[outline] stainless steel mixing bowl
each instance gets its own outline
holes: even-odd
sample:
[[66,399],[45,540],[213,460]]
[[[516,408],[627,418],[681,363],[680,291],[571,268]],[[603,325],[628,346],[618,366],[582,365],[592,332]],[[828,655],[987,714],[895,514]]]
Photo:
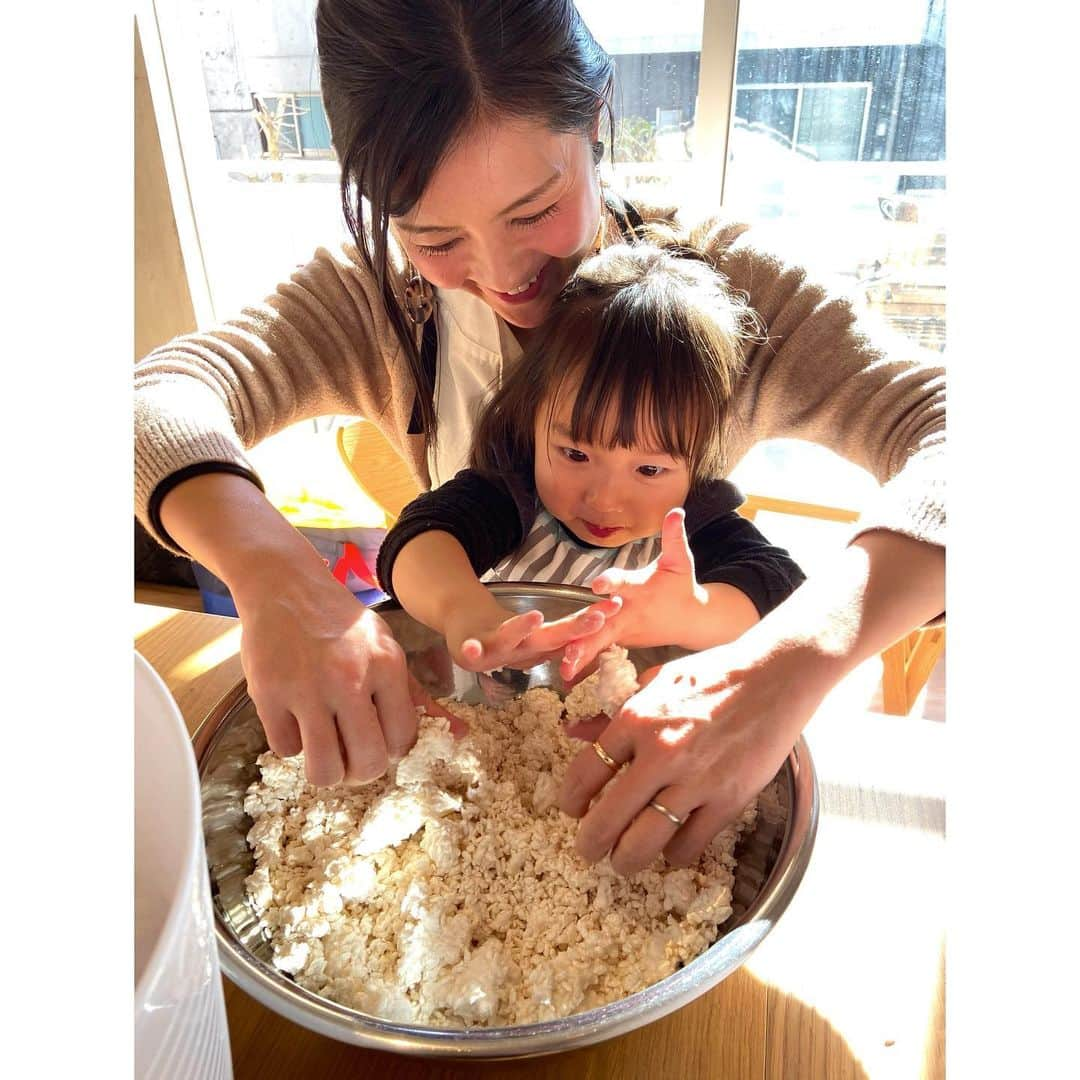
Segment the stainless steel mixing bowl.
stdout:
[[[760,813],[755,831],[740,841],[732,917],[721,927],[719,939],[705,952],[667,978],[635,994],[602,1007],[549,1022],[502,1028],[451,1029],[392,1023],[342,1006],[305,990],[272,966],[272,950],[245,895],[244,880],[254,867],[245,836],[252,823],[243,810],[244,793],[258,772],[255,760],[267,743],[243,682],[215,707],[193,737],[202,787],[203,817],[221,967],[236,984],[269,1008],[299,1024],[345,1042],[402,1053],[445,1058],[518,1058],[565,1051],[617,1036],[662,1017],[703,994],[736,969],[768,933],[791,900],[809,860],[818,818],[818,786],[806,744],[801,738],[778,774],[783,821],[770,821]],[[411,671],[435,695],[496,704],[535,685],[564,690],[556,665],[543,665],[527,672],[505,671],[482,677],[454,666],[441,638],[391,603],[379,607],[407,655]],[[596,599],[590,591],[568,586],[511,583],[489,585],[502,603],[517,612],[536,608],[556,619]],[[682,654],[674,648],[631,651],[639,671]]]

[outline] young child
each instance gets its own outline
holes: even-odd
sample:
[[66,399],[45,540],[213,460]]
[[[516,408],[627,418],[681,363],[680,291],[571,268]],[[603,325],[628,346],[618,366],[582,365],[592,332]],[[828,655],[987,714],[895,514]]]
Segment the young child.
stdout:
[[[723,476],[725,464],[719,433],[752,323],[747,311],[728,295],[718,274],[691,249],[637,242],[610,247],[584,261],[562,291],[551,314],[479,416],[469,469],[410,503],[384,541],[376,564],[379,581],[414,617],[443,634],[457,663],[473,671],[532,664],[570,645],[563,665],[564,678],[580,671],[582,655],[613,641],[625,646],[676,645],[695,651],[732,640],[788,596],[805,578],[786,551],[770,545],[754,525],[734,512],[743,497]],[[587,586],[609,597],[559,622],[545,624],[540,611],[514,615],[498,603],[482,581],[547,581]],[[594,642],[587,651],[570,644],[584,638]]]

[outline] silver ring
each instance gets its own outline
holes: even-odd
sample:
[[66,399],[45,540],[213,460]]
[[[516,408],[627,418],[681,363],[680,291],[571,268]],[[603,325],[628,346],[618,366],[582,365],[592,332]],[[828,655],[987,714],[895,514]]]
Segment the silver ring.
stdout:
[[603,763],[611,769],[617,772],[621,767],[606,751],[596,740],[591,745],[597,755]]
[[679,817],[662,804],[655,800],[651,800],[648,805],[655,810],[661,813],[677,826],[683,826],[685,819]]

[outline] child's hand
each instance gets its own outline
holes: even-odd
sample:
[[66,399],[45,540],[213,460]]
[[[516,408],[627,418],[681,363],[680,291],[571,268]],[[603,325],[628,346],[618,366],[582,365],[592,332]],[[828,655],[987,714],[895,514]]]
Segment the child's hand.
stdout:
[[545,622],[542,613],[535,610],[513,615],[496,603],[482,612],[464,612],[452,618],[446,629],[447,646],[457,665],[471,671],[487,671],[510,667],[524,670],[560,655],[568,642],[595,634],[621,609],[620,598],[610,598],[593,604],[559,620]]
[[627,648],[677,643],[688,619],[693,619],[708,601],[707,589],[696,581],[694,563],[685,528],[685,512],[681,507],[668,511],[663,523],[660,556],[645,568],[632,571],[611,569],[597,576],[591,583],[592,592],[622,601],[622,610],[589,635],[567,645],[561,667],[561,675],[568,684],[587,669],[603,650],[615,642]]

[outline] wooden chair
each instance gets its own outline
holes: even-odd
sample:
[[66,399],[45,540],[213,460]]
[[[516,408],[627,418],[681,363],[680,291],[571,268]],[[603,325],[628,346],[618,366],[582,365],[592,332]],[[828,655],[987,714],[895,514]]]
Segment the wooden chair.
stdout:
[[338,429],[337,436],[338,450],[348,470],[363,491],[396,520],[405,506],[419,493],[420,489],[404,461],[375,425],[364,419]]
[[[419,488],[404,462],[374,424],[362,420],[337,430],[338,450],[349,471],[361,488],[393,518],[397,518],[406,504],[419,493]],[[917,629],[881,653],[883,668],[882,687],[883,711],[893,715],[907,715],[946,646],[944,626]],[[852,523],[860,516],[855,511],[802,502],[750,494],[738,512],[751,521],[762,511],[792,515],[839,523]]]
[[[909,713],[945,648],[945,627],[939,626],[918,628],[880,653],[883,665],[882,686],[882,707],[885,714],[905,715]],[[798,516],[837,523],[852,523],[858,519],[859,512],[815,504],[750,494],[738,512],[752,522],[761,511]]]

